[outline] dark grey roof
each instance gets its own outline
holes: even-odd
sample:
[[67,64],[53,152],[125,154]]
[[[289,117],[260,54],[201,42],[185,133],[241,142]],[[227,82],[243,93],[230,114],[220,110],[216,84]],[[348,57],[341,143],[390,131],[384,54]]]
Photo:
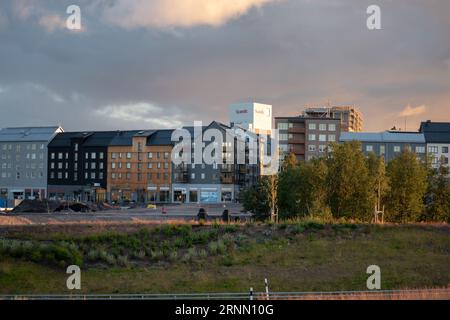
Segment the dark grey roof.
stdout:
[[435,122],[425,121],[427,122],[422,122],[419,130],[424,133],[425,137],[427,143],[450,143],[450,123],[440,122]]
[[172,145],[173,143],[171,140],[172,132],[175,130],[169,129],[165,129],[161,130],[157,130],[152,133],[147,142],[147,146],[154,145]]
[[87,138],[85,142],[83,143],[83,147],[108,147],[113,139],[117,136],[117,131],[106,131],[104,132],[93,132],[93,134]]
[[62,133],[58,133],[52,140],[48,145],[50,147],[70,147],[72,143],[72,139],[85,139],[94,133],[90,132],[64,132]]
[[132,145],[132,137],[139,134],[144,131],[116,131],[116,133],[109,143],[109,146],[127,146]]
[[0,142],[22,142],[45,141],[50,141],[57,132],[62,131],[62,128],[57,126],[52,126],[50,127],[25,127],[9,128],[5,128],[0,130]]

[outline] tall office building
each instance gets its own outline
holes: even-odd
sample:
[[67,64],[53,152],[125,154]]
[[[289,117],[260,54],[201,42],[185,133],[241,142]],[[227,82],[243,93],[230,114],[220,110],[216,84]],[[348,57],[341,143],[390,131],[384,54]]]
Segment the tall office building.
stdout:
[[304,117],[315,118],[324,118],[341,119],[341,132],[362,132],[363,119],[362,114],[353,106],[334,106],[330,107],[326,106],[327,107],[309,107],[304,110],[303,115]]

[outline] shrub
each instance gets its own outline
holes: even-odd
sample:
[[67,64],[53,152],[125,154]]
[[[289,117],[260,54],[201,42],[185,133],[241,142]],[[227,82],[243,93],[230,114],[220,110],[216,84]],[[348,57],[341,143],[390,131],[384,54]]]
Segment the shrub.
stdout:
[[198,253],[198,256],[201,258],[206,258],[208,255],[207,251],[205,249],[201,249]]
[[121,255],[117,257],[117,262],[120,266],[127,267],[129,266],[128,256],[124,255]]
[[159,250],[152,250],[151,253],[151,258],[155,260],[160,260],[163,256],[163,251]]

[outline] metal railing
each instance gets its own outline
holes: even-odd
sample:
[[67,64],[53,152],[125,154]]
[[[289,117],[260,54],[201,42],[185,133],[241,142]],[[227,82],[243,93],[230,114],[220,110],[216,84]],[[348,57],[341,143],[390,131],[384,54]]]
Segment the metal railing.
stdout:
[[59,294],[37,295],[33,294],[29,295],[0,295],[0,300],[303,300],[346,298],[352,299],[365,298],[369,299],[386,298],[399,298],[406,297],[412,299],[427,296],[439,298],[450,299],[450,288],[442,289],[428,289],[406,290],[385,290],[363,291],[346,291],[324,292],[255,292],[251,291],[246,293],[207,293],[153,294]]

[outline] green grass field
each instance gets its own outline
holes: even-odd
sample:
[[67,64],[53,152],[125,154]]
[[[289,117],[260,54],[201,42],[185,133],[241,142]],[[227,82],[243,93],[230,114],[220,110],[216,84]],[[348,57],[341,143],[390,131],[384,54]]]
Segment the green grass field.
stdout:
[[344,224],[323,224],[306,222],[276,225],[256,224],[229,226],[218,225],[196,226],[185,225],[149,226],[37,226],[15,227],[0,230],[0,294],[67,294],[65,266],[74,263],[80,264],[82,272],[82,289],[79,293],[183,293],[206,292],[247,292],[251,286],[257,291],[263,291],[264,277],[269,279],[271,291],[321,291],[366,290],[366,268],[373,264],[380,266],[382,289],[403,289],[445,287],[450,285],[450,227],[446,225],[389,225],[379,226]]

